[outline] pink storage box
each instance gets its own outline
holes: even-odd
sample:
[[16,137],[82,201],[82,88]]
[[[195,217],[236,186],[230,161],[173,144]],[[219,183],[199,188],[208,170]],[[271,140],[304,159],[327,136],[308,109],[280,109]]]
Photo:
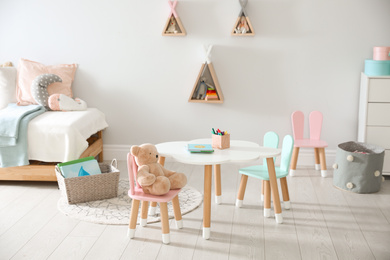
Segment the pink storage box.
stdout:
[[390,47],[374,47],[373,50],[373,60],[390,60]]

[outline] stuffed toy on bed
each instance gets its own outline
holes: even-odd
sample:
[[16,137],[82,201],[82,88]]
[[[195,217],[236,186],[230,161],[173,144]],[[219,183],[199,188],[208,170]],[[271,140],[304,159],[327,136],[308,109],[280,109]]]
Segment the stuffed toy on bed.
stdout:
[[52,74],[43,74],[36,77],[33,81],[31,87],[31,93],[33,97],[37,103],[43,106],[48,110],[59,111],[69,111],[86,110],[87,106],[86,102],[82,100],[77,98],[73,99],[63,94],[54,94],[49,96],[48,92],[48,88],[50,84],[57,82],[62,82],[62,79],[58,75]]
[[51,110],[58,111],[58,110],[65,111],[75,111],[86,110],[87,106],[86,102],[78,98],[73,99],[63,94],[54,94],[50,96],[48,100],[48,104]]

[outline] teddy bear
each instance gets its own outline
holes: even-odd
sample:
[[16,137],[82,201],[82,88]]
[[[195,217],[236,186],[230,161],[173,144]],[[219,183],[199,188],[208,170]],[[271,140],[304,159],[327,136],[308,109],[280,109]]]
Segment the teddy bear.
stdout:
[[172,189],[179,189],[184,187],[187,182],[187,178],[185,174],[172,171],[168,170],[158,163],[159,154],[155,145],[147,143],[148,144],[136,145],[132,146],[130,151],[133,156],[135,156],[135,160],[138,166],[138,170],[136,178],[137,181],[142,188],[145,193],[155,195],[163,195],[167,193]]

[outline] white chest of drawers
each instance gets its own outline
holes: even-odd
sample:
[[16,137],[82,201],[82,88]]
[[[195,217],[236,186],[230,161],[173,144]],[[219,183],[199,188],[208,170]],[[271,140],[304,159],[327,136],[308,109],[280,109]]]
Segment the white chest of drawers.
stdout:
[[361,79],[359,109],[358,135],[358,141],[380,146],[386,149],[385,154],[383,170],[383,175],[390,175],[390,76],[368,76],[363,73],[362,72]]

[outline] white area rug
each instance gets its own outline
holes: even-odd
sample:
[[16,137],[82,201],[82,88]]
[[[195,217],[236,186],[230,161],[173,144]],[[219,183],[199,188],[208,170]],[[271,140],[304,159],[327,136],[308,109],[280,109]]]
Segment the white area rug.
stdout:
[[[128,196],[129,184],[127,180],[120,180],[118,188],[118,197],[110,199],[89,202],[69,205],[65,198],[60,198],[57,204],[58,209],[63,213],[68,216],[79,220],[102,224],[124,225],[128,225],[131,208],[131,200]],[[186,185],[179,194],[179,201],[182,215],[192,211],[198,207],[202,203],[203,197],[201,193],[194,188]],[[156,216],[148,216],[148,223],[151,223],[160,221],[160,211],[157,205]],[[172,203],[168,202],[168,209],[169,219],[174,217]]]

